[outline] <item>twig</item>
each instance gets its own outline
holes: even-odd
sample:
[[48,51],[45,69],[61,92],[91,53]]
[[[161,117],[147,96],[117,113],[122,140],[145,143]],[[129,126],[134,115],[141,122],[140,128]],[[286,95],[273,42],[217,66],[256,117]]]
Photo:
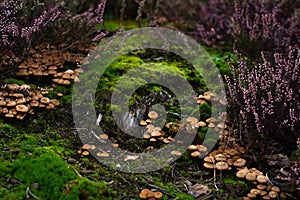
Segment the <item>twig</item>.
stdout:
[[82,179],[83,177],[72,165],[71,167],[80,178]]
[[30,198],[31,195],[34,199],[38,199],[39,200],[39,197],[38,197],[31,192],[28,186],[26,189],[26,197],[29,198]]

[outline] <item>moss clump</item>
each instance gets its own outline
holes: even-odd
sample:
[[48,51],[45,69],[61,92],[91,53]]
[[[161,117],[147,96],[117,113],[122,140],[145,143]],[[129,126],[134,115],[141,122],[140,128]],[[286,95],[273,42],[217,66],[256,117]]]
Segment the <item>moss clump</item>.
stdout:
[[113,199],[112,196],[110,189],[107,188],[107,183],[105,182],[96,183],[91,181],[86,178],[82,178],[84,179],[71,181],[69,183],[65,185],[65,188],[63,192],[63,196],[59,199],[70,200],[79,200],[84,199],[88,200],[107,199]]
[[[59,199],[62,195],[62,190],[64,185],[69,181],[76,178],[75,173],[70,169],[68,167],[60,157],[51,151],[49,151],[37,157],[29,155],[21,158],[17,161],[12,164],[13,176],[22,183],[17,189],[19,193],[23,193],[25,198],[25,191],[27,187],[31,187],[32,184],[37,183],[39,187],[30,189],[37,196],[42,199]],[[11,198],[14,198],[13,193]]]

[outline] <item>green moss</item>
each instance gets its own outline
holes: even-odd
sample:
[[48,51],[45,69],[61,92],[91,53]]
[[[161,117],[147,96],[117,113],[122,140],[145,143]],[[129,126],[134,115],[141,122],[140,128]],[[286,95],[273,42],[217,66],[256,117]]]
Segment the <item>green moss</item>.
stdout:
[[82,178],[84,179],[72,181],[65,185],[65,190],[64,188],[63,195],[60,199],[65,200],[79,200],[84,199],[88,200],[109,199],[113,199],[112,197],[112,193],[111,189],[107,188],[107,183],[102,181],[103,182],[93,182],[87,179],[88,178]]
[[17,161],[12,164],[12,170],[15,178],[23,183],[18,187],[19,193],[23,193],[24,197],[26,188],[32,186],[30,185],[34,183],[38,183],[38,188],[31,188],[32,192],[37,196],[42,199],[59,199],[62,195],[63,185],[69,181],[76,178],[75,173],[70,169],[67,166],[61,158],[57,155],[51,151],[47,150],[45,151],[47,152],[39,156],[29,155],[22,157]]

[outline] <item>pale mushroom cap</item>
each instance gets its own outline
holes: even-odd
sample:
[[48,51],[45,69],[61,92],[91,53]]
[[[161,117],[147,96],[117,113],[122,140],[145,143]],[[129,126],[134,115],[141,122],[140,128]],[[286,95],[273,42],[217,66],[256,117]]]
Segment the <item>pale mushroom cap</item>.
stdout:
[[196,145],[189,145],[188,148],[188,150],[193,151],[199,150],[198,149]]
[[260,194],[260,190],[255,188],[254,188],[250,190],[250,193],[257,194],[255,195]]
[[109,157],[109,154],[106,152],[98,152],[96,155],[100,157]]
[[266,176],[262,175],[258,175],[256,179],[259,183],[266,183],[267,181]]
[[215,160],[218,161],[226,161],[226,158],[224,154],[218,154],[214,156]]
[[204,159],[205,162],[212,163],[214,162],[214,158],[209,156],[206,156]]
[[158,118],[158,113],[154,111],[150,111],[148,114],[148,116],[150,119],[154,119]]
[[21,104],[16,106],[16,110],[19,112],[28,112],[29,110],[30,109],[26,106]]
[[278,193],[275,191],[270,191],[268,195],[272,198],[274,198],[278,197]]
[[228,169],[228,164],[225,162],[217,162],[216,164],[216,168],[219,170],[224,170]]
[[159,137],[163,135],[161,131],[153,131],[151,134],[152,137]]
[[240,158],[236,160],[233,164],[234,166],[239,167],[245,166],[246,162],[246,160],[242,158]]
[[256,176],[255,173],[251,172],[249,172],[248,174],[247,172],[246,179],[249,181],[255,181],[256,180]]
[[206,163],[206,161],[203,165],[205,168],[212,169],[214,168],[214,165],[211,163]]
[[198,151],[203,152],[207,152],[207,148],[203,145],[196,145],[198,149]]
[[195,151],[191,153],[191,156],[194,157],[200,157],[201,155],[202,154],[198,151]]
[[174,150],[172,151],[171,152],[172,155],[181,156],[182,154],[183,153],[177,150]]
[[252,198],[256,198],[256,194],[250,193],[249,194],[248,192],[247,197]]

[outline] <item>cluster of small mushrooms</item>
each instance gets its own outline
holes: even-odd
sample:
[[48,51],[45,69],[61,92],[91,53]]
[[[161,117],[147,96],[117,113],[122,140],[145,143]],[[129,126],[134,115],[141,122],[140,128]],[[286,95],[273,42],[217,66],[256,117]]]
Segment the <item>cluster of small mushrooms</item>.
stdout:
[[163,193],[159,191],[152,191],[146,188],[144,189],[142,189],[139,195],[140,198],[143,199],[154,200],[158,200],[162,198],[163,197]]
[[[244,200],[248,200],[253,199],[259,197],[262,199],[274,199],[278,197],[279,197],[280,188],[276,186],[273,186],[272,184],[267,177],[262,172],[255,168],[251,168],[249,169],[245,167],[240,169],[239,170],[236,174],[237,177],[242,179],[243,178],[253,183],[256,187],[256,188],[251,189],[247,196],[242,199]],[[280,193],[281,198],[286,198],[285,193]]]
[[66,62],[71,62],[77,65],[81,64],[83,60],[83,54],[79,54],[71,53],[67,51],[63,51],[57,50],[63,48],[63,46],[59,46],[51,45],[44,43],[34,48],[31,48],[29,52],[32,56],[30,56],[25,60],[18,66],[19,71],[16,74],[16,76],[30,76],[28,75],[37,76],[52,76],[52,81],[55,83],[51,86],[55,88],[58,84],[63,85],[70,85],[72,80],[76,82],[80,81],[78,77],[79,73],[82,73],[83,71],[80,67],[74,70],[68,69],[70,70],[64,70],[64,66]]
[[39,108],[44,108],[50,110],[54,108],[59,105],[59,101],[56,99],[50,99],[43,96],[44,92],[39,89],[32,89],[29,85],[23,84],[24,85],[12,84],[7,84],[2,86],[0,90],[0,115],[4,115],[5,117],[12,118],[16,118],[21,120],[28,114],[34,114],[34,109]]

